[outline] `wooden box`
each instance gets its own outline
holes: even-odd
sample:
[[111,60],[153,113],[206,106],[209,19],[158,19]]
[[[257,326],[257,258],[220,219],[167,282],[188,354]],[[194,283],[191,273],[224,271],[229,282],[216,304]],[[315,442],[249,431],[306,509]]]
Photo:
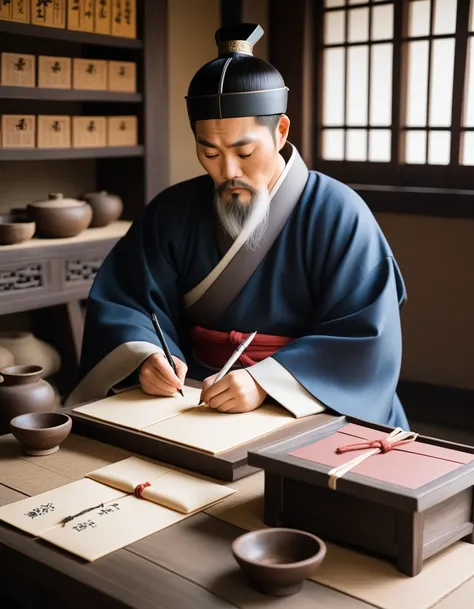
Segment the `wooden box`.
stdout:
[[136,38],[136,0],[112,0],[112,13],[111,34],[115,36],[130,38]]
[[35,69],[35,55],[25,54],[7,53],[5,52],[0,54],[1,69],[0,84],[5,85],[28,87],[34,87],[36,82]]
[[12,21],[16,22],[25,23],[30,23],[30,4],[29,0],[12,0]]
[[106,147],[107,138],[106,117],[94,116],[74,116],[72,119],[72,148],[89,148]]
[[34,148],[36,137],[36,117],[33,115],[2,115],[1,122],[1,139],[3,148]]
[[[368,443],[386,439],[392,429],[344,416],[317,428],[260,450],[249,451],[248,463],[265,471],[265,507],[264,520],[267,525],[303,529],[335,542],[351,546],[368,553],[374,553],[396,563],[398,570],[413,577],[420,572],[424,561],[460,539],[474,544],[473,522],[474,448],[421,436],[404,444],[396,445],[387,452],[381,452],[379,442],[367,449]],[[365,458],[346,472],[334,470],[363,454]],[[352,444],[350,450],[338,452],[338,448]]]
[[37,118],[37,148],[67,148],[71,147],[71,125],[70,116],[39,115]]
[[107,145],[111,147],[120,146],[137,146],[137,116],[111,116],[107,118]]
[[73,58],[73,71],[72,88],[78,90],[94,90],[98,91],[107,89],[107,60],[92,60],[80,58]]
[[44,88],[65,89],[70,89],[72,80],[71,58],[67,57],[39,56],[38,59],[38,87]]
[[12,5],[10,2],[6,3],[5,4],[3,0],[0,0],[0,20],[4,20],[11,21],[13,12],[12,9]]
[[94,32],[94,0],[68,0],[67,28],[70,30],[77,31]]
[[35,25],[58,28],[65,28],[66,24],[66,0],[31,0],[31,23]]
[[136,62],[120,61],[109,60],[108,63],[108,90],[119,92],[128,92],[135,93],[137,89],[136,82]]
[[95,22],[94,24],[95,32],[100,34],[107,35],[111,35],[111,26],[112,4],[113,0],[95,0]]

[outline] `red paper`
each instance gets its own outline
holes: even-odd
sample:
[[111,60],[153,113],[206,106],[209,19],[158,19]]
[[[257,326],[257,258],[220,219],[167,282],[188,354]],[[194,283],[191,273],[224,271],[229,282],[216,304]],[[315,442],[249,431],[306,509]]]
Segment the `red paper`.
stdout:
[[[455,450],[432,445],[417,441],[396,447],[386,453],[378,453],[369,457],[349,471],[354,473],[406,488],[414,489],[429,483],[451,472],[474,459],[474,455]],[[348,462],[369,449],[363,449],[351,451],[340,454],[335,453],[337,448],[345,445],[384,438],[389,434],[354,424],[347,424],[334,434],[319,441],[292,451],[288,454],[305,460],[326,465],[332,468]]]

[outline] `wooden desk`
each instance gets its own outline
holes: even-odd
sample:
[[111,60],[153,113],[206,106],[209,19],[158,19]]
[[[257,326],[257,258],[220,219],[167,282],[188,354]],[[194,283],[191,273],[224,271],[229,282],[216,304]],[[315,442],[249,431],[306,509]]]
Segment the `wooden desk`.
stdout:
[[[308,580],[299,594],[285,599],[270,598],[253,591],[233,559],[230,549],[231,542],[244,531],[205,513],[200,513],[92,563],[85,563],[54,547],[38,541],[11,527],[0,525],[0,568],[1,572],[0,607],[10,609],[2,594],[18,602],[23,609],[89,609],[93,607],[104,609],[206,609],[238,607],[244,609],[258,609],[273,606],[279,609],[369,609],[372,605]],[[5,436],[0,440],[0,475],[9,485],[0,484],[0,505],[24,498],[29,487],[33,495],[82,477],[85,472],[130,455],[119,449],[72,434],[57,454],[63,458],[49,461],[20,457],[19,448],[11,435]],[[470,609],[474,592],[474,578],[440,601],[433,609]],[[252,477],[254,487],[264,483],[259,472]],[[240,481],[231,485],[237,488],[245,482]]]

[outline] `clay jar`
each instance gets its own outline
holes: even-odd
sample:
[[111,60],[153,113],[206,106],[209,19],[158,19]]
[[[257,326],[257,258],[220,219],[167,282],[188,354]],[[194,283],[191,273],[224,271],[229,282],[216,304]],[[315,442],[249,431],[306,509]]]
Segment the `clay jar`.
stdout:
[[0,369],[15,365],[15,359],[13,354],[5,347],[1,345],[0,346]]
[[92,218],[92,211],[91,207],[87,202],[69,198],[63,198],[62,193],[53,193],[48,195],[48,200],[35,202],[28,204],[27,208],[29,217],[36,222],[36,227],[38,235],[42,237],[57,238],[68,238],[76,236],[88,227]]
[[18,365],[4,368],[0,370],[0,434],[8,433],[10,421],[15,417],[22,414],[37,412],[51,412],[56,410],[57,402],[53,387],[46,381],[41,378],[43,371],[42,367],[37,365],[30,365],[26,366]]
[[92,207],[93,215],[90,227],[103,227],[119,219],[123,211],[123,203],[120,197],[105,191],[94,193],[84,194],[83,199]]

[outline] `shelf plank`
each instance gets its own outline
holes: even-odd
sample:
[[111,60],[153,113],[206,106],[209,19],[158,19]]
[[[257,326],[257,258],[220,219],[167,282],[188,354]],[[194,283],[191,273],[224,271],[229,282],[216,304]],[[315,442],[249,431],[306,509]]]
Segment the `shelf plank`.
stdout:
[[106,91],[62,89],[0,85],[0,99],[21,99],[57,101],[68,101],[107,102],[138,103],[142,102],[142,95],[138,93],[133,93]]
[[139,39],[132,39],[100,34],[85,32],[73,31],[66,29],[55,28],[18,23],[0,20],[0,33],[4,33],[24,36],[53,39],[84,44],[137,49],[143,49],[143,41]]
[[145,155],[143,146],[137,146],[135,147],[117,147],[95,148],[84,148],[44,149],[32,148],[26,149],[0,148],[0,161],[62,160],[71,159],[100,158],[137,157]]

